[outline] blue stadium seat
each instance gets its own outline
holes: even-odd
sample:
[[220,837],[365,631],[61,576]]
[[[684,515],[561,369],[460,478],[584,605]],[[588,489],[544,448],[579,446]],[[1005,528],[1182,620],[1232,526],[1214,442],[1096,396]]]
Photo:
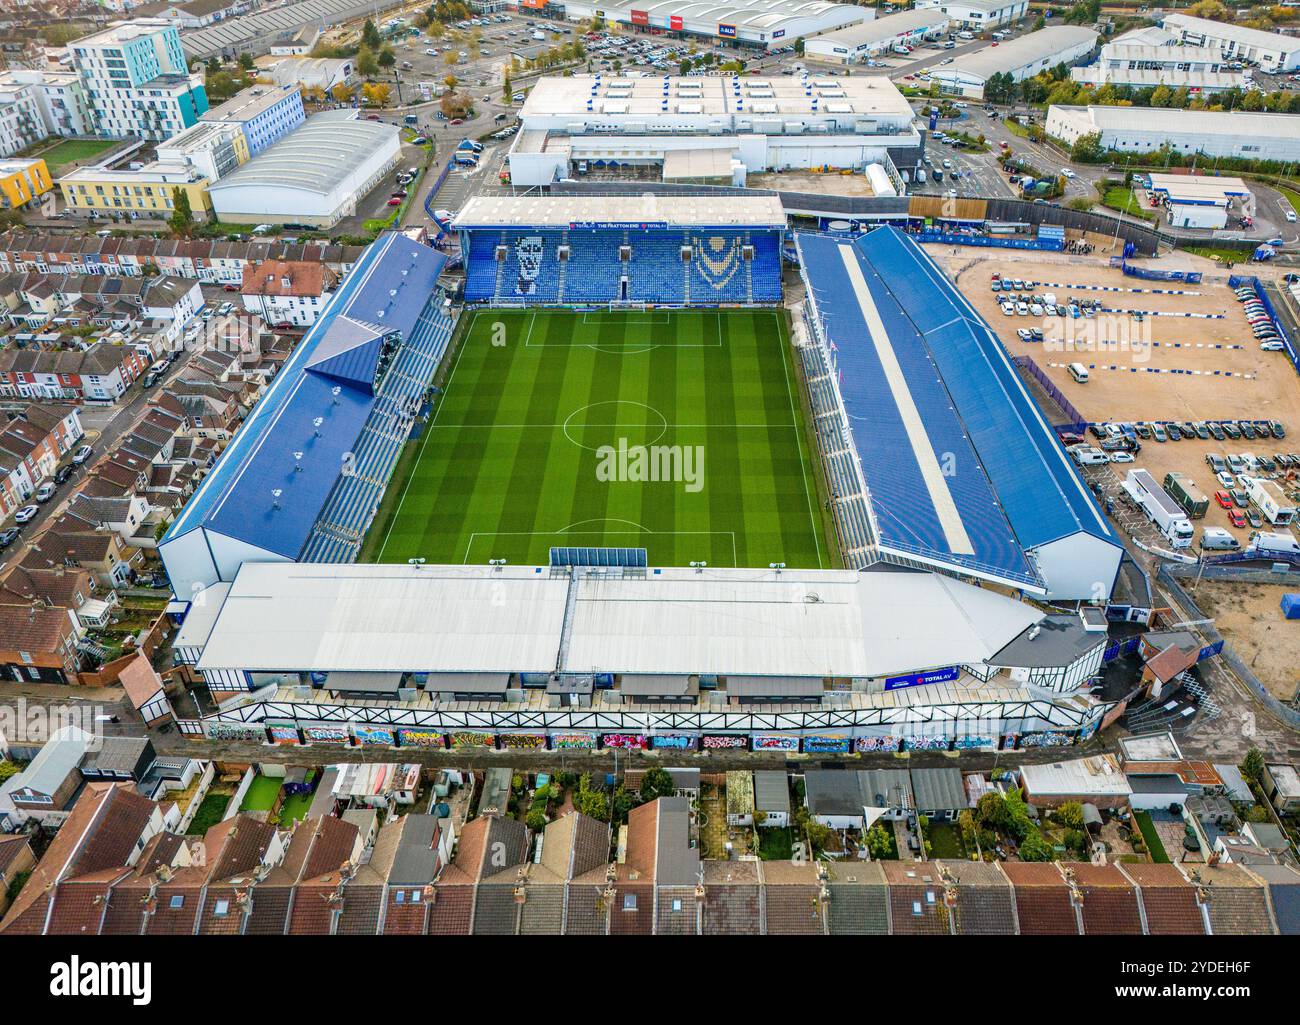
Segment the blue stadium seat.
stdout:
[[[466,261],[466,302],[514,301],[529,304],[586,304],[622,301],[652,304],[699,306],[781,302],[780,231],[565,229],[521,229],[470,231]],[[619,260],[622,246],[630,246],[630,260]],[[682,261],[682,247],[690,246],[691,260]],[[560,247],[568,247],[568,260],[560,260]],[[752,260],[743,258],[746,246],[753,247]],[[504,260],[497,259],[498,248],[504,247]]]

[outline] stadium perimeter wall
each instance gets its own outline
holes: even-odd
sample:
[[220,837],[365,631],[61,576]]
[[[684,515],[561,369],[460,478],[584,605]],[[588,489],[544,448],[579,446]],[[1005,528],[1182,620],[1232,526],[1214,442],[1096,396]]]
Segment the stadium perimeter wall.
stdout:
[[[867,220],[898,220],[927,214],[912,211],[913,199],[934,197],[859,197],[783,191],[746,189],[722,186],[678,185],[659,183],[573,182],[551,185],[549,194],[570,196],[593,195],[637,196],[646,194],[696,196],[773,195],[778,197],[787,213],[793,216],[810,215]],[[1107,215],[1012,199],[984,199],[986,221],[1024,223],[1034,227],[1043,224],[1057,225],[1070,230],[1115,236],[1133,245],[1135,254],[1155,256],[1161,244],[1195,244],[1195,240],[1180,240],[1165,236],[1146,227]]]

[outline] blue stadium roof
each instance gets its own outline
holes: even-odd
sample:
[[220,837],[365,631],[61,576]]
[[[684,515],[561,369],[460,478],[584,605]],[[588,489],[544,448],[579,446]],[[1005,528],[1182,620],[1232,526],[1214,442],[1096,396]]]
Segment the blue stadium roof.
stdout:
[[907,309],[892,291],[893,272],[888,282],[851,242],[824,236],[800,235],[800,256],[828,342],[836,348],[840,390],[871,500],[880,546],[932,558],[1005,579],[1032,581],[1033,573],[959,416],[948,388]]
[[914,241],[891,228],[880,228],[854,241],[804,234],[797,237],[806,276],[828,340],[836,346],[841,390],[883,548],[918,549],[973,571],[1020,580],[1035,573],[1023,552],[1081,531],[1114,544],[1119,543],[1019,377],[995,334]]
[[389,233],[368,248],[292,355],[164,537],[162,544],[201,527],[291,559],[297,557],[340,474],[344,455],[353,449],[374,403],[373,381],[381,336],[397,330],[405,337],[415,325],[435,288],[446,257],[397,233]]

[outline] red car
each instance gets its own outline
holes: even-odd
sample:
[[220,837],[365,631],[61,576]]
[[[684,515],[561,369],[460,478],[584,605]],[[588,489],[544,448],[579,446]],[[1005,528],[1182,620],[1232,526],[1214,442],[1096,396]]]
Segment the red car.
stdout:
[[1224,490],[1217,490],[1214,495],[1215,500],[1220,507],[1226,509],[1231,509],[1233,504],[1230,496],[1228,492]]
[[390,198],[387,202],[387,206],[393,207],[401,204],[402,200],[399,198],[393,197],[395,198]]
[[240,286],[235,284],[228,283],[223,286],[224,291],[229,292],[236,292],[240,291]]
[[454,118],[448,123],[452,126],[456,126],[460,125],[464,123],[464,118]]
[[1243,528],[1247,526],[1247,522],[1246,518],[1240,511],[1233,509],[1228,512],[1228,518],[1233,526],[1239,528]]

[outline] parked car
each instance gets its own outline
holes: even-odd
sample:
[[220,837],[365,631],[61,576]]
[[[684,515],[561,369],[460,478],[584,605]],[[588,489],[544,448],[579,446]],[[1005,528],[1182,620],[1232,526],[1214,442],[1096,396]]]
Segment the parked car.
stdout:
[[40,511],[38,505],[31,504],[20,508],[15,514],[15,522],[21,524],[26,523],[33,519]]
[[1243,528],[1247,526],[1247,521],[1245,516],[1238,510],[1230,510],[1227,515],[1230,522],[1234,527]]
[[1230,493],[1234,504],[1238,507],[1243,509],[1249,507],[1249,498],[1245,491],[1238,488],[1233,488]]
[[62,485],[72,475],[74,468],[71,464],[67,464],[57,469],[54,478],[56,485]]
[[34,495],[38,503],[44,503],[55,495],[56,485],[51,481],[46,481],[38,486]]
[[87,444],[79,447],[75,450],[72,456],[72,462],[76,465],[80,465],[88,460],[93,452],[92,446]]
[[1231,509],[1233,505],[1230,494],[1227,490],[1217,490],[1214,494],[1214,499],[1219,506],[1224,509]]

